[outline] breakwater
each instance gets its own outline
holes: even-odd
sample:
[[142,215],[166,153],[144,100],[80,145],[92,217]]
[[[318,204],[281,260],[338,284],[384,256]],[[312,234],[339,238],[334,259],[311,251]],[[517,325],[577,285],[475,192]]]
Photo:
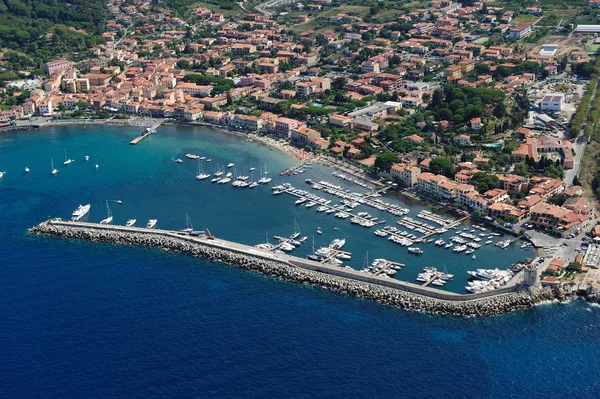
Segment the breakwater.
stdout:
[[515,310],[528,308],[538,303],[556,299],[552,290],[533,287],[519,289],[515,286],[484,295],[461,295],[418,286],[414,284],[370,276],[356,271],[322,264],[286,255],[269,253],[252,247],[219,239],[212,240],[194,237],[167,230],[152,230],[141,228],[102,225],[78,222],[67,222],[56,219],[39,224],[30,229],[31,233],[100,242],[106,242],[124,245],[139,245],[164,249],[242,268],[280,279],[319,287],[375,301],[402,309],[456,316],[489,316]]

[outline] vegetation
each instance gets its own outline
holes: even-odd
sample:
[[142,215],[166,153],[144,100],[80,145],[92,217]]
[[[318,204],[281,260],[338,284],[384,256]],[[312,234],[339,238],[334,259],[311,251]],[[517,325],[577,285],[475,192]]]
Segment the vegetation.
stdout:
[[389,172],[393,164],[399,162],[399,159],[398,155],[392,152],[385,152],[380,154],[376,157],[374,165],[377,171],[382,172]]
[[435,174],[441,174],[449,178],[453,178],[455,171],[454,165],[447,159],[443,157],[438,157],[431,160],[429,166],[430,171]]
[[200,85],[213,85],[215,91],[220,92],[224,92],[229,90],[235,86],[234,81],[230,79],[226,79],[218,77],[209,76],[197,74],[190,74],[185,76],[184,81],[194,83]]
[[[18,51],[29,57],[21,56],[20,62],[24,67],[35,66],[41,66],[41,62],[46,62],[61,54],[80,52],[105,41],[99,36],[102,32],[106,13],[106,3],[100,0],[1,0],[0,5],[0,47]],[[76,32],[79,28],[84,32]],[[17,65],[9,65],[16,69]]]
[[474,117],[488,117],[495,116],[498,118],[502,118],[506,116],[506,109],[503,102],[505,97],[504,93],[500,91],[483,87],[472,88],[470,87],[456,87],[449,85],[443,90],[438,88],[433,92],[430,108],[433,112],[437,120],[447,120],[452,122],[456,126],[464,123]]
[[499,177],[493,174],[489,174],[482,172],[478,172],[472,175],[471,184],[476,188],[479,193],[483,193],[498,187],[499,183]]

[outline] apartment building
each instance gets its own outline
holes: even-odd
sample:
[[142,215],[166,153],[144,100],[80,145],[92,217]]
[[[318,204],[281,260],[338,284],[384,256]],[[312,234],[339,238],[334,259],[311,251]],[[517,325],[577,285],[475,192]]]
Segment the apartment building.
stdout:
[[412,187],[418,184],[418,176],[422,173],[419,167],[402,164],[394,164],[390,171],[391,176],[397,181],[406,187]]

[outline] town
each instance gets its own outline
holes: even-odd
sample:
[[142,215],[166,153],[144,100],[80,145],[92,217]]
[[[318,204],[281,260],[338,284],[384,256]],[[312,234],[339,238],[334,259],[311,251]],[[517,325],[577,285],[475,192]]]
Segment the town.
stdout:
[[[553,286],[579,272],[598,268],[600,231],[595,204],[600,182],[598,172],[600,98],[597,94],[600,25],[593,25],[574,10],[563,17],[553,9],[523,6],[516,3],[431,1],[406,4],[381,2],[370,5],[340,5],[332,0],[223,3],[184,6],[174,1],[109,1],[103,32],[96,36],[76,26],[61,26],[68,34],[83,38],[95,37],[85,51],[61,53],[41,62],[10,44],[4,47],[1,60],[7,71],[0,90],[0,130],[24,129],[42,123],[100,120],[127,123],[149,118],[169,123],[204,124],[267,137],[359,170],[370,181],[454,212],[531,239],[537,247],[551,248],[541,283]],[[590,0],[586,10],[597,15],[600,3]],[[43,37],[49,47],[59,32],[55,30]],[[565,239],[576,239],[578,244],[567,250]]]

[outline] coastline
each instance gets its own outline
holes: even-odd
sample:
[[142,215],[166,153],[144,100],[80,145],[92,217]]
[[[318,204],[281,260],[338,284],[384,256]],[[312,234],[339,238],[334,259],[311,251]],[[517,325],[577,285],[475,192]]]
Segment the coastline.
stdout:
[[133,245],[160,248],[249,270],[280,279],[314,286],[370,300],[397,308],[434,314],[453,316],[472,317],[495,316],[506,312],[530,308],[539,303],[558,299],[562,301],[572,298],[571,292],[562,295],[549,288],[515,286],[494,293],[474,294],[456,294],[419,286],[409,283],[400,284],[380,278],[372,278],[354,270],[350,271],[344,269],[283,255],[276,255],[247,246],[219,239],[213,240],[197,238],[168,231],[93,224],[80,222],[67,222],[56,219],[51,221],[43,222],[29,230],[33,234],[96,242],[105,242],[121,245]]

